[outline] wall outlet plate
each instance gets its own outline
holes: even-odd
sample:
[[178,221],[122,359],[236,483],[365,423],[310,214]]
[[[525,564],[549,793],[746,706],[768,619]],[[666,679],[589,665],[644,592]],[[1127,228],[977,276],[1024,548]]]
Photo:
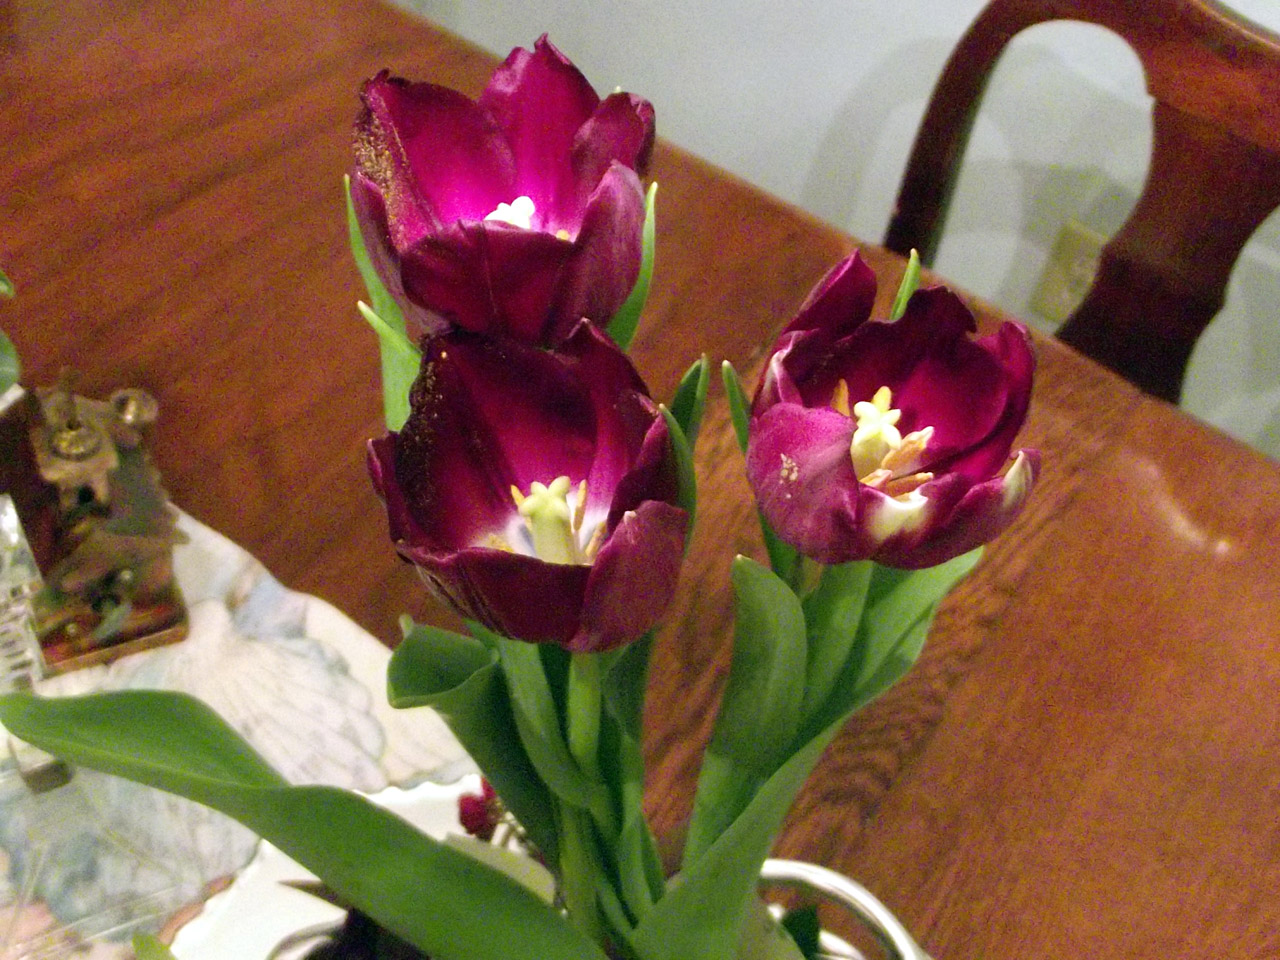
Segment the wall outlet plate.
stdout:
[[1108,238],[1073,218],[1066,222],[1058,236],[1030,302],[1031,309],[1048,321],[1056,325],[1064,323],[1082,302],[1096,273],[1102,249]]

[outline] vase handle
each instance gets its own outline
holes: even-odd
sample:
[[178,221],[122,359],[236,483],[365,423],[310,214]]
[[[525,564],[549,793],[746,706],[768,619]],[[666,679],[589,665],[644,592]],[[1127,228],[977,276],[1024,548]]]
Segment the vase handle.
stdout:
[[[890,960],[931,960],[892,912],[863,886],[832,870],[804,862],[781,859],[768,859],[761,868],[761,886],[794,890],[838,905],[868,928],[889,952]],[[850,955],[857,958],[857,951]]]

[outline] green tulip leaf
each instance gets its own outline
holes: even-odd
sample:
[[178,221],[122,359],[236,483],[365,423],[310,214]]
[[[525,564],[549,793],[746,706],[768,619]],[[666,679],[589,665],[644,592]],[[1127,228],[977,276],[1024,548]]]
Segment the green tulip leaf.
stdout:
[[909,256],[908,263],[891,308],[890,321],[896,321],[902,317],[912,296],[919,286],[921,267],[919,256],[916,250],[912,249]]
[[862,653],[857,684],[874,675],[892,651],[898,648],[903,637],[923,620],[931,620],[936,607],[951,589],[972,570],[981,557],[983,549],[979,548],[939,565],[919,570],[906,571],[877,565],[868,587],[865,612],[857,641]]
[[799,730],[807,651],[805,624],[801,603],[788,586],[770,570],[741,555],[733,561],[731,576],[736,600],[734,640],[730,672],[711,740],[711,749],[768,771],[775,767]]
[[689,369],[682,378],[670,407],[673,415],[681,427],[691,448],[695,447],[705,407],[709,384],[709,366],[707,357],[703,355]]
[[9,277],[0,269],[0,299],[12,299],[16,294],[15,288]]
[[384,416],[388,430],[399,430],[407,418],[409,411],[408,393],[419,369],[420,354],[416,346],[408,336],[402,310],[380,279],[366,248],[352,202],[349,176],[344,178],[349,242],[353,257],[369,295],[370,305],[359,304],[361,313],[377,333],[379,340],[384,400]]
[[691,538],[695,525],[697,506],[697,485],[695,465],[690,445],[680,424],[670,410],[664,406],[660,406],[660,411],[667,422],[677,473],[678,490],[677,495],[678,505],[687,512],[686,537],[686,548]]
[[741,451],[745,456],[749,440],[750,404],[743,389],[740,378],[736,370],[729,361],[724,360],[721,367],[722,379],[730,412],[731,421]]
[[647,301],[655,260],[655,236],[656,228],[655,201],[658,184],[650,183],[646,196],[646,206],[642,237],[642,258],[637,280],[627,298],[606,326],[607,333],[623,351],[628,350],[637,330],[641,313]]
[[934,567],[913,571],[905,571],[874,564],[856,637],[826,703],[807,712],[807,732],[811,734],[877,698],[911,668],[920,653],[938,606],[952,587],[971,571],[983,552],[980,548]]
[[920,652],[938,605],[951,587],[971,570],[982,551],[977,550],[932,568],[918,571],[898,571],[876,566],[872,574],[857,643],[876,648],[864,657],[852,650],[841,679],[823,709],[808,719],[788,758],[762,784],[739,815],[699,857],[687,857],[681,877],[638,925],[631,941],[644,960],[683,960],[694,955],[702,960],[733,960],[732,944],[738,943],[741,929],[749,914],[759,872],[789,807],[824,750],[853,713],[884,692],[911,667]]
[[202,703],[184,695],[151,691],[127,691],[82,697],[45,700],[24,692],[0,697],[0,719],[12,734],[72,763],[123,776],[197,801],[233,817],[320,877],[343,900],[438,960],[506,960],[527,954],[554,960],[604,959],[600,948],[569,925],[558,913],[512,879],[422,834],[402,819],[355,794],[328,787],[287,785],[235,732]]
[[19,381],[21,369],[16,349],[11,340],[0,330],[0,396]]
[[[731,420],[741,451],[746,454],[749,444],[750,418],[750,404],[742,387],[741,381],[736,371],[727,360],[722,365],[722,377],[729,406]],[[787,583],[792,583],[799,568],[800,558],[796,550],[779,538],[762,514],[758,514],[763,539],[772,569]]]
[[388,698],[393,708],[429,707],[436,711],[483,771],[506,807],[517,817],[535,846],[553,863],[559,854],[553,799],[522,746],[497,653],[480,640],[402,618],[403,640],[392,654],[388,669]]
[[[573,758],[563,732],[557,703],[543,663],[539,645],[492,634],[506,679],[516,730],[534,768],[552,793],[571,806],[600,813],[610,808],[607,793],[601,785],[587,777]],[[485,628],[472,624],[472,632],[483,632]]]
[[759,872],[789,807],[828,743],[843,724],[843,718],[795,751],[779,769],[764,782],[744,810],[695,862],[686,864],[680,878],[637,926],[631,940],[638,955],[648,960],[733,960],[756,894]]
[[602,691],[606,717],[611,723],[605,727],[606,736],[611,735],[616,739],[614,750],[604,750],[604,756],[616,758],[616,771],[610,779],[616,786],[615,802],[623,814],[617,849],[619,884],[625,902],[635,917],[643,916],[664,891],[665,881],[656,843],[643,812],[643,798],[645,770],[642,748],[642,718],[652,638],[650,634],[624,649],[606,673]]
[[826,702],[842,673],[858,637],[859,626],[875,566],[868,560],[825,567],[817,586],[803,601],[808,640],[808,660],[804,710],[805,716],[810,716]]
[[471,836],[460,834],[448,834],[443,842],[454,849],[506,875],[533,893],[544,903],[553,904],[555,899],[555,878],[543,864],[519,850],[506,847]]
[[684,856],[685,866],[695,862],[741,812],[759,786],[785,759],[801,728],[807,657],[805,620],[800,601],[779,577],[754,561],[740,556],[733,562],[732,577],[736,600],[735,633],[731,666],[723,698],[699,776]]
[[746,921],[743,926],[742,941],[734,960],[806,960],[806,956],[788,927],[774,918],[763,900],[754,898],[749,905]]
[[410,410],[410,391],[421,365],[421,352],[402,333],[398,333],[378,314],[363,301],[356,303],[360,313],[379,338],[384,407],[384,417],[389,430],[398,430],[408,418]]
[[816,906],[810,905],[786,912],[781,921],[782,925],[788,932],[803,956],[809,960],[816,960],[820,947],[821,924]]

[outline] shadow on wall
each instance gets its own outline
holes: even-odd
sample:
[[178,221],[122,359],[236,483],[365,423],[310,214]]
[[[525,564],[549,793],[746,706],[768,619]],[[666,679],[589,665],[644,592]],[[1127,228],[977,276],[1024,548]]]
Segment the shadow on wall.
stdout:
[[[1036,296],[1065,226],[1072,223],[1105,239],[1116,232],[1130,213],[1146,175],[1151,143],[1150,103],[1137,57],[1122,40],[1097,26],[1058,23],[1032,27],[1013,41],[991,80],[962,168],[935,266],[947,278],[1049,332],[1069,313],[1036,309],[1055,299]],[[933,38],[908,43],[879,59],[840,103],[818,146],[803,185],[800,205],[866,239],[881,239],[890,216],[897,186],[936,74],[919,70],[919,64],[943,63],[951,47]],[[1189,369],[1183,408],[1280,459],[1280,339],[1275,335],[1276,303],[1280,301],[1280,216],[1277,212],[1258,230],[1237,263],[1224,308],[1199,343]]]
[[[1064,224],[1072,218],[1108,237],[1128,215],[1145,175],[1151,138],[1150,109],[1136,58],[1118,38],[1084,25],[1049,25],[1015,39],[998,68],[974,128],[935,266],[951,280],[1034,322],[1031,293]],[[805,184],[802,204],[863,237],[880,239],[890,216],[897,185],[935,76],[922,76],[916,65],[944,60],[951,47],[931,41],[910,44],[879,61],[842,105],[820,144]],[[1080,50],[1127,59],[1128,75],[1108,87],[1094,82],[1082,68]],[[1042,30],[1051,34],[1061,26],[1074,33],[1075,56],[1064,57],[1057,47],[1045,45]],[[1055,320],[1042,316],[1040,325],[1052,330]],[[1099,39],[1105,51],[1088,50]]]
[[[943,63],[983,0],[867,0],[832,7],[826,0],[799,0],[783,6],[768,0],[548,0],[535,6],[506,0],[394,0],[498,53],[547,31],[600,85],[619,83],[652,99],[658,109],[660,134],[867,241],[882,238],[916,127]],[[935,267],[951,281],[1048,330],[1057,324],[1033,311],[1037,287],[1064,225],[1074,220],[1093,233],[1109,236],[1123,223],[1145,176],[1150,147],[1150,104],[1137,58],[1122,40],[1095,26],[1056,22],[1032,28],[1015,39],[995,73],[972,137]],[[1272,331],[1280,284],[1280,217],[1272,217],[1247,247],[1230,288],[1226,308],[1202,339],[1189,371],[1184,408],[1280,457],[1280,359]]]

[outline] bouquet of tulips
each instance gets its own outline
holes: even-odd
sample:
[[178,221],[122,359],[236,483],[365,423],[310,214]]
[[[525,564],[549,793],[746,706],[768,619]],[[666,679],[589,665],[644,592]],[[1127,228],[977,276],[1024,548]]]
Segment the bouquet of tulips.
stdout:
[[783,930],[756,921],[759,872],[797,790],[847,717],[895,683],[919,654],[938,603],[1025,503],[1039,468],[1034,451],[1010,452],[1027,411],[1034,363],[1026,330],[1013,323],[982,339],[961,299],[943,289],[915,289],[919,268],[910,269],[889,317],[872,318],[876,279],[857,254],[832,267],[776,340],[751,400],[726,364],[724,390],[763,527],[768,562],[730,557],[736,616],[731,667],[701,769],[679,868],[668,876],[643,811],[642,710],[650,645],[673,594],[697,507],[692,453],[710,381],[706,359],[695,362],[668,403],[655,402],[625,351],[640,319],[653,265],[654,188],[643,183],[655,136],[649,103],[621,91],[601,99],[577,69],[545,39],[511,54],[476,101],[450,89],[381,74],[364,84],[347,201],[353,248],[371,298],[360,308],[380,337],[388,435],[369,443],[369,472],[386,506],[394,549],[418,569],[430,592],[466,619],[465,634],[407,621],[387,678],[394,706],[435,708],[478,763],[493,791],[482,808],[501,803],[555,883],[549,900],[530,889],[502,859],[434,841],[354,793],[287,783],[201,703],[169,693],[135,692],[53,700],[12,694],[0,706],[9,731],[73,762],[111,771],[203,802],[235,817],[316,873],[340,900],[436,960],[732,960],[739,956],[799,957],[800,949]]

